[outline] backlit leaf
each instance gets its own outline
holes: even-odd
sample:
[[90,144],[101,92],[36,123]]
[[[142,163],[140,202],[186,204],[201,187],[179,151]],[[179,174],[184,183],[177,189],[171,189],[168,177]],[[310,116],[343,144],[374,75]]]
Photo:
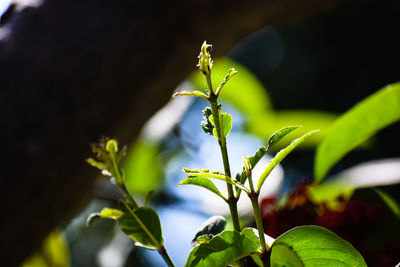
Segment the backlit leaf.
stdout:
[[276,143],[280,141],[281,139],[294,130],[302,126],[287,126],[279,130],[272,135],[271,136],[268,141],[268,148],[272,146]]
[[218,189],[212,181],[207,178],[203,177],[188,177],[184,180],[180,181],[179,185],[184,185],[189,184],[199,186],[205,188],[224,199],[225,200],[226,199]]
[[123,214],[123,213],[121,210],[109,208],[105,208],[100,212],[93,213],[88,216],[87,223],[88,226],[92,225],[94,221],[95,221],[100,218],[105,218],[115,220],[119,219]]
[[[253,169],[259,161],[267,152],[270,147],[281,140],[284,137],[292,131],[300,127],[301,126],[288,126],[283,128],[276,132],[269,138],[267,146],[262,146],[253,156],[249,157],[249,161],[250,163],[251,169]],[[241,184],[245,183],[247,179],[245,169],[244,167],[241,173],[237,175],[237,178],[240,182]],[[238,178],[240,175],[240,179],[238,179]]]
[[261,175],[258,181],[257,190],[257,192],[259,192],[263,184],[268,176],[275,167],[292,151],[305,140],[317,132],[318,132],[318,130],[314,130],[307,133],[301,137],[297,139],[293,140],[291,144],[277,153],[275,157],[271,160],[269,164]]
[[[231,130],[232,126],[232,116],[228,113],[221,113],[221,117],[220,117],[223,137],[227,137]],[[215,126],[215,124],[214,119],[212,114],[209,118],[210,122]],[[218,138],[217,130],[214,126],[213,131],[214,136]]]
[[240,182],[236,181],[222,173],[217,172],[219,171],[207,172],[199,172],[196,170],[192,170],[184,169],[184,171],[187,175],[191,176],[187,178],[195,178],[193,177],[212,179],[216,179],[224,181],[233,185],[237,188],[246,191],[244,192],[249,192],[248,188],[247,188],[242,184]]
[[[271,111],[258,113],[250,117],[246,127],[248,131],[262,138],[269,136],[275,133],[277,129],[280,129],[288,125],[303,125],[295,131],[297,134],[302,135],[314,129],[320,129],[320,133],[308,139],[301,144],[301,149],[309,148],[313,148],[320,143],[329,131],[335,120],[338,116],[335,114],[324,111],[316,110],[281,110],[273,112]],[[279,143],[275,144],[273,150],[278,150],[287,146],[291,141],[290,136],[285,136]]]
[[364,141],[371,137],[378,131],[400,119],[400,83],[387,86],[362,101],[348,111],[338,119],[335,122],[328,134],[324,139],[322,143],[318,146],[315,163],[315,173],[316,181],[321,182],[333,165],[337,162],[346,154]]
[[357,250],[350,244],[346,241],[342,239],[334,233],[322,227],[316,226],[302,226],[291,229],[276,239],[272,246],[271,253],[271,267],[280,266],[292,267],[303,266],[307,267],[318,266],[333,266],[337,267],[342,266],[350,266],[354,267],[363,266],[367,266],[364,260]]

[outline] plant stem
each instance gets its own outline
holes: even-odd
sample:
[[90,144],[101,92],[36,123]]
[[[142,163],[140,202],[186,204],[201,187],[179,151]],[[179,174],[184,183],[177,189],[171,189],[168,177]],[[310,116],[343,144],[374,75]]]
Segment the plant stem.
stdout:
[[[231,178],[231,175],[228,155],[226,142],[226,138],[224,136],[222,131],[222,127],[219,115],[220,115],[220,110],[219,112],[218,106],[217,97],[212,90],[212,86],[210,81],[209,86],[210,91],[209,100],[213,115],[215,125],[218,137],[217,137],[220,148],[224,166],[225,175]],[[240,231],[240,225],[238,213],[237,208],[237,200],[234,195],[233,187],[230,183],[226,182],[228,197],[227,203],[228,203],[232,219],[234,230]]]
[[135,209],[139,208],[136,202],[132,197],[128,191],[123,180],[119,167],[116,160],[116,153],[115,151],[111,151],[110,154],[109,163],[111,167],[111,172],[116,181],[116,183],[120,188],[128,201],[132,206]]
[[175,266],[172,261],[167,252],[164,246],[161,246],[158,250],[159,254],[163,257],[164,261],[166,262],[169,267],[173,267]]
[[129,203],[132,205],[133,209],[138,209],[139,206],[138,205],[134,199],[132,197],[127,189],[125,185],[125,183],[123,183],[120,185],[119,186],[124,194]]
[[250,193],[249,196],[251,200],[252,205],[255,217],[256,225],[258,230],[261,246],[263,255],[267,250],[264,234],[264,230],[262,221],[260,211],[258,200],[258,193]]

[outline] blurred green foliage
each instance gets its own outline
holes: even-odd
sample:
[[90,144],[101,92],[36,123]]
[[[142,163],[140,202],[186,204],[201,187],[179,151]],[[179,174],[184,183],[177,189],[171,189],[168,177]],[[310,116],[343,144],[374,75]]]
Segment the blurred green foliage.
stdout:
[[61,231],[57,230],[52,231],[45,240],[40,250],[33,255],[22,264],[21,267],[69,267],[69,252],[68,247]]
[[130,192],[135,193],[145,194],[152,190],[157,188],[162,180],[162,174],[161,165],[159,159],[159,149],[158,144],[144,139],[142,138],[137,141],[129,151],[126,157],[123,165],[125,181],[127,187]]

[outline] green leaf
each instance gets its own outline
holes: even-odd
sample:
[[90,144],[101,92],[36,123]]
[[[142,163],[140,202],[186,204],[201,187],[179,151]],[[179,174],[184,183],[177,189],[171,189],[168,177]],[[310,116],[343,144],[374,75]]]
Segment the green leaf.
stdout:
[[90,226],[94,223],[93,222],[97,220],[97,219],[104,218],[115,220],[119,219],[123,214],[123,213],[121,210],[109,208],[105,208],[100,212],[91,213],[88,217],[87,221],[87,225]]
[[226,221],[224,217],[222,216],[212,216],[203,223],[203,224],[197,232],[195,236],[192,241],[192,244],[195,244],[197,239],[205,235],[207,240],[208,239],[210,235],[214,236],[220,233],[224,230],[226,225]]
[[219,95],[221,91],[224,86],[232,77],[238,73],[234,68],[231,68],[228,73],[224,80],[223,80],[218,88],[217,88],[216,93],[217,97]]
[[212,181],[207,178],[203,177],[194,177],[190,176],[192,177],[188,177],[184,180],[180,181],[179,185],[184,185],[189,184],[203,187],[214,193],[225,200],[227,200],[226,199],[218,189]]
[[233,230],[226,230],[212,238],[210,242],[201,244],[193,248],[185,265],[186,267],[190,267],[194,266],[199,267],[206,267],[210,266],[217,267],[222,267],[237,261],[242,258],[251,255],[259,250],[260,242],[253,228],[245,228],[241,233]]
[[242,184],[239,182],[234,180],[228,176],[224,174],[217,171],[213,171],[210,173],[208,169],[204,169],[208,172],[200,172],[196,169],[192,170],[184,168],[185,175],[186,174],[190,176],[189,178],[197,177],[204,178],[208,178],[221,180],[225,182],[229,183],[233,185],[237,188],[242,190],[246,192],[249,192],[248,188],[247,188]]
[[346,241],[342,239],[334,233],[322,227],[316,226],[302,226],[291,229],[276,239],[272,246],[271,255],[271,267],[280,266],[294,267],[297,266],[333,266],[337,267],[342,266],[351,266],[355,267],[360,266],[367,266],[364,260],[357,250],[350,244]]
[[95,160],[96,159],[90,158],[89,157],[86,161],[88,164],[103,171],[103,170],[108,171],[108,167],[103,163]]
[[257,190],[257,192],[259,192],[263,184],[270,173],[286,156],[305,140],[317,132],[318,132],[318,130],[314,130],[309,132],[297,139],[293,140],[291,144],[277,153],[275,157],[271,160],[269,164],[261,175],[258,181]]
[[121,230],[135,241],[135,245],[145,247],[151,249],[156,249],[161,246],[163,242],[161,226],[159,218],[157,214],[154,210],[150,208],[146,208],[142,207],[135,210],[134,211],[127,206],[123,201],[121,205],[121,210],[123,211],[124,215],[118,219]]
[[272,135],[271,136],[268,141],[268,148],[269,148],[279,141],[288,134],[294,130],[302,126],[287,126],[279,130]]
[[[221,117],[220,118],[223,136],[223,137],[227,137],[231,130],[232,126],[232,116],[228,113],[221,113]],[[209,119],[213,126],[215,126],[213,115],[211,115],[210,114]],[[218,138],[217,130],[216,127],[214,127],[213,132],[214,136]]]
[[[253,169],[259,161],[267,152],[269,148],[278,142],[284,137],[292,131],[302,126],[287,126],[272,134],[268,141],[268,143],[267,147],[265,146],[260,147],[260,149],[253,156],[249,157],[249,161],[250,163],[251,169]],[[236,178],[241,182],[239,183],[243,184],[246,182],[247,178],[245,169],[244,167],[241,173],[242,174],[238,174],[237,177],[240,175],[240,179]]]
[[213,131],[214,125],[210,122],[209,118],[212,114],[212,112],[211,108],[207,107],[203,110],[204,117],[203,115],[203,119],[201,122],[202,129],[203,129],[205,133],[209,135],[213,135]]
[[115,220],[119,219],[123,214],[123,212],[121,210],[109,208],[104,208],[100,213],[102,218],[107,218]]
[[204,93],[200,91],[195,90],[191,92],[185,91],[178,92],[173,94],[173,97],[180,96],[195,96],[203,98],[208,100],[208,96]]
[[[323,111],[313,110],[280,110],[275,112],[269,111],[257,113],[250,117],[245,128],[250,132],[262,138],[272,135],[278,129],[280,129],[288,125],[302,125],[302,127],[296,130],[297,134],[302,135],[314,129],[320,129],[320,133],[302,143],[301,148],[313,148],[320,143],[329,131],[335,120],[338,116],[335,114]],[[286,135],[282,140],[274,146],[273,150],[278,150],[287,146],[292,140]]]
[[[266,146],[263,146],[259,148],[259,150],[254,154],[256,155],[251,156],[247,159],[249,159],[251,169],[253,169],[262,157],[267,153],[268,149]],[[243,167],[242,172],[237,174],[236,177],[237,180],[240,181],[241,184],[245,184],[247,177],[245,167]],[[238,192],[238,187],[237,190]]]
[[328,134],[323,141],[318,147],[315,162],[315,177],[317,182],[321,182],[333,165],[337,162],[346,154],[364,141],[371,137],[378,131],[400,119],[400,83],[387,86],[362,101],[348,111],[338,119],[335,122]]

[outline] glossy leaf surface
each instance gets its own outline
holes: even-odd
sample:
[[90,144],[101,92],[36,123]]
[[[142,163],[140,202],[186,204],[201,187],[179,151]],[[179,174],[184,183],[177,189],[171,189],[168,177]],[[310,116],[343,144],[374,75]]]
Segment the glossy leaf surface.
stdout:
[[291,229],[276,239],[272,246],[271,253],[271,266],[275,267],[280,266],[292,267],[303,266],[307,267],[310,266],[333,266],[337,267],[342,266],[350,266],[354,267],[363,266],[367,266],[364,260],[357,250],[346,241],[342,239],[334,233],[322,227],[316,226],[302,226]]
[[400,119],[400,83],[387,86],[362,101],[348,111],[338,119],[335,122],[328,134],[324,139],[322,143],[318,146],[315,163],[315,173],[316,181],[321,182],[333,165],[339,161],[343,156],[360,144],[375,134],[376,132]]
[[200,267],[205,266],[222,267],[234,262],[259,250],[260,242],[253,228],[245,228],[241,233],[233,230],[226,230],[221,233],[210,240],[210,242],[201,244],[193,248],[185,265],[187,267],[193,267],[195,266]]
[[192,241],[192,244],[196,243],[196,240],[200,237],[205,235],[210,236],[208,235],[212,235],[214,236],[220,233],[224,230],[226,225],[226,221],[224,217],[222,216],[214,216],[212,217],[211,217],[203,223],[204,224],[200,227]]

